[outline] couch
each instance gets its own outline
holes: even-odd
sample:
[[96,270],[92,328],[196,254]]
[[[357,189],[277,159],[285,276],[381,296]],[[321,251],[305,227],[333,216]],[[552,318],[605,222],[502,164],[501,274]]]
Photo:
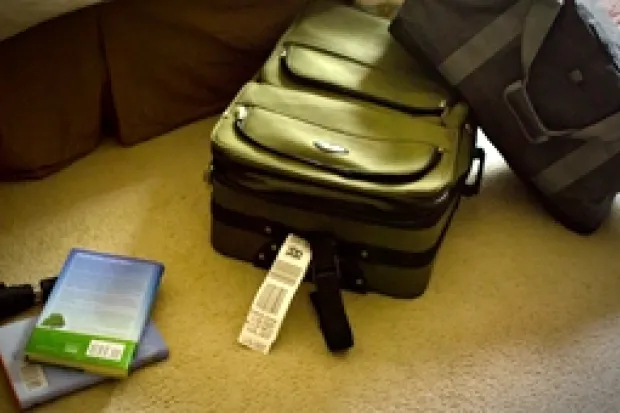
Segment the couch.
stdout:
[[251,78],[306,0],[115,0],[79,9],[45,21],[0,42],[0,181],[14,181],[47,177],[93,151],[106,138],[115,139],[119,144],[130,146],[145,141],[191,121],[216,114],[224,108],[244,82]]

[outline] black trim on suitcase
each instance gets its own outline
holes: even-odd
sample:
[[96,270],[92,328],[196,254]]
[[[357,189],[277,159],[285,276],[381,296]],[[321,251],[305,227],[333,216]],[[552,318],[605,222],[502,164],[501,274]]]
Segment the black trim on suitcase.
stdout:
[[[360,294],[364,294],[368,292],[366,279],[356,259],[345,259],[341,256],[339,261],[340,277],[340,286],[342,289]],[[284,242],[284,238],[276,240],[272,239],[261,247],[256,253],[252,262],[256,267],[267,270],[275,260],[278,253],[279,249]],[[304,281],[312,281],[310,274],[307,274]],[[219,221],[225,225],[229,224]]]
[[[407,268],[417,268],[429,265],[434,259],[443,240],[444,235],[449,225],[445,225],[441,235],[432,247],[422,252],[406,252],[359,243],[347,242],[338,244],[339,255],[343,257],[356,257],[360,260],[373,264]],[[291,232],[308,239],[316,238],[316,233],[310,233],[287,227],[279,223],[264,218],[247,215],[226,208],[213,201],[211,207],[212,214],[214,219],[228,226],[269,236],[270,240],[265,246],[265,250],[270,249],[270,245],[275,244],[279,248],[284,240]],[[271,263],[265,255],[262,261],[258,255],[256,264],[264,263],[268,267]],[[450,218],[456,209],[453,207]]]
[[[365,206],[352,204],[345,201],[341,202],[331,199],[322,199],[320,203],[316,203],[317,199],[298,194],[294,196],[259,193],[236,183],[234,178],[227,176],[232,174],[258,173],[264,176],[284,179],[306,185],[309,183],[297,177],[289,176],[284,177],[261,169],[239,164],[228,159],[223,155],[219,156],[217,149],[213,149],[213,158],[207,179],[212,182],[215,177],[224,185],[233,189],[247,193],[267,201],[296,208],[302,208],[307,209],[310,204],[313,212],[340,215],[351,219],[398,228],[424,229],[433,227],[444,215],[458,189],[452,188],[434,198],[421,199],[419,206],[413,203],[407,204],[394,202],[394,209],[388,213],[374,210],[361,210]],[[320,182],[313,182],[312,185],[321,188],[330,188]],[[413,215],[411,211],[417,209],[418,213]],[[376,200],[386,200],[376,196]]]

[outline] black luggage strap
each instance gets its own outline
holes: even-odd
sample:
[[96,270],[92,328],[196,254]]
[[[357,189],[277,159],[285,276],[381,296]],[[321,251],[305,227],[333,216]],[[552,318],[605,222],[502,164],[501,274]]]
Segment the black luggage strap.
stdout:
[[354,344],[352,331],[346,314],[340,288],[340,268],[336,243],[331,238],[319,237],[311,241],[313,256],[311,266],[312,276],[316,289],[310,294],[310,298],[317,314],[319,325],[328,349],[332,352],[340,352],[348,350]]

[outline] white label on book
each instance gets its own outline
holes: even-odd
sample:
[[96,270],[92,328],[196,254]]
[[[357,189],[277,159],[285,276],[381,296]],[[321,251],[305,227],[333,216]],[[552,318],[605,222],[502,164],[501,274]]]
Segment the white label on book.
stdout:
[[44,372],[41,366],[37,364],[30,363],[26,361],[23,361],[19,369],[19,375],[22,382],[27,391],[35,391],[47,388],[48,386],[48,382]]
[[238,340],[241,344],[267,355],[276,339],[293,298],[299,287],[310,264],[312,253],[309,243],[300,237],[291,234],[287,238],[279,252],[263,283],[255,296]]
[[115,361],[120,361],[122,357],[125,348],[124,344],[110,342],[99,340],[91,340],[88,348],[86,354],[89,357]]

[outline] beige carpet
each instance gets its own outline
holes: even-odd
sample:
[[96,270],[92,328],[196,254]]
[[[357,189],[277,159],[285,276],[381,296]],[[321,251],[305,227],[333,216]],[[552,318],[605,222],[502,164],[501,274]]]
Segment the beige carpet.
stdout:
[[[495,154],[481,196],[464,202],[440,254],[428,294],[416,301],[398,301],[383,297],[346,294],[345,298],[357,345],[347,357],[335,357],[327,353],[304,288],[292,306],[276,347],[268,357],[242,348],[235,343],[243,320],[262,275],[258,269],[217,256],[209,247],[209,193],[201,178],[209,157],[207,137],[213,121],[207,119],[130,150],[107,145],[88,158],[43,182],[0,186],[0,277],[9,282],[34,281],[58,271],[70,247],[78,246],[163,260],[167,269],[153,316],[172,348],[170,361],[140,371],[124,382],[110,382],[55,402],[37,411],[101,413],[134,412],[508,412],[620,412],[620,259],[620,204],[609,223],[594,237],[579,238],[553,223],[530,199]],[[0,412],[12,412],[4,385],[0,391]]]

